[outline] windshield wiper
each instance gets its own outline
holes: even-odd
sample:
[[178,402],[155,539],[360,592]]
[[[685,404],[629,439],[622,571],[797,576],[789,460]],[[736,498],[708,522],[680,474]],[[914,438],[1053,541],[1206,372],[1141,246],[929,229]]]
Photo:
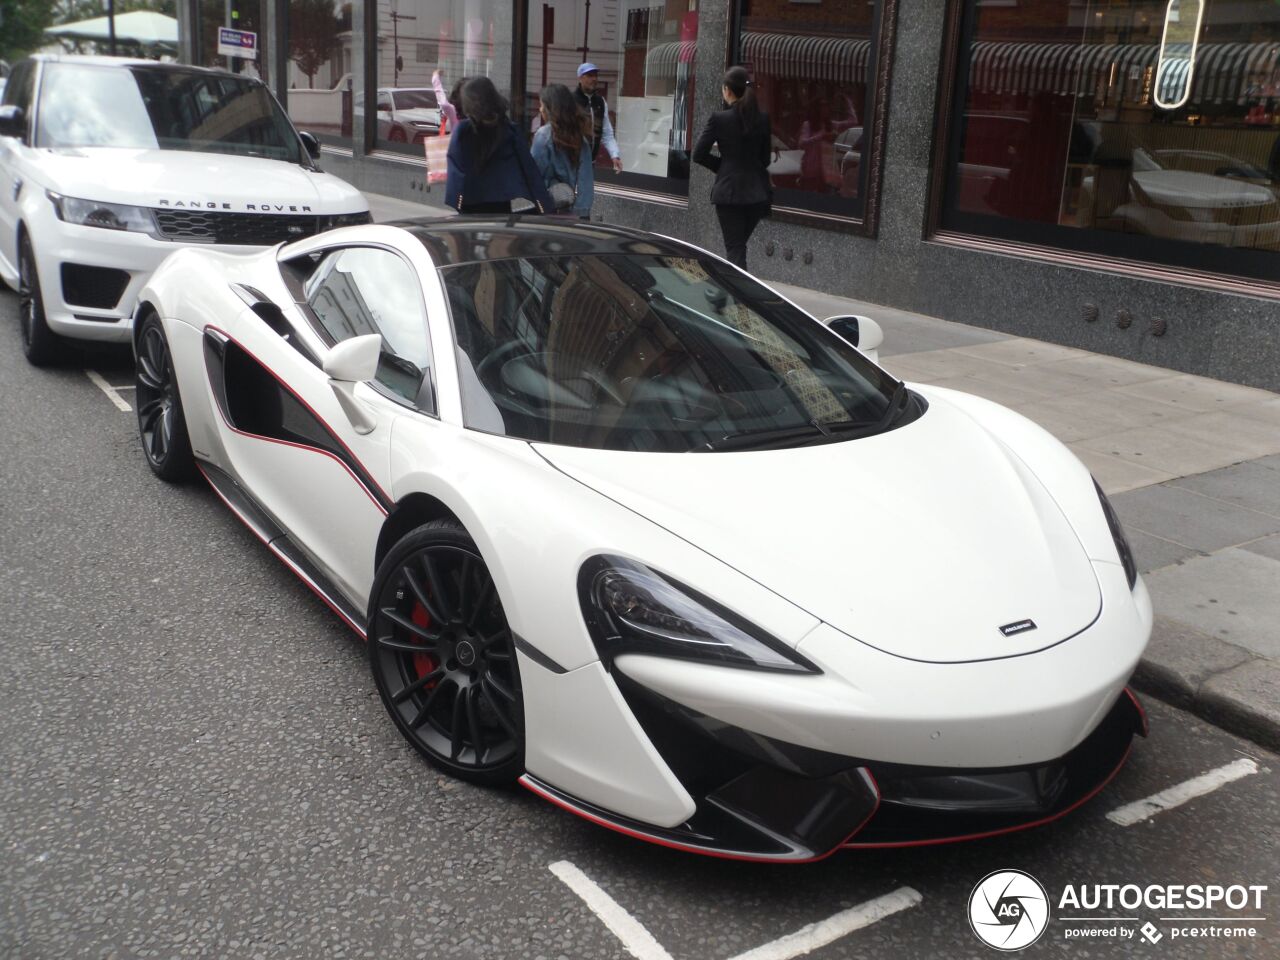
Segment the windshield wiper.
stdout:
[[894,421],[905,407],[909,394],[904,382],[899,381],[884,412],[874,421],[862,420],[839,421],[823,424],[813,423],[821,430],[823,435],[809,440],[809,445],[840,440],[852,439],[851,434],[855,434],[859,437],[874,435],[883,431]]
[[766,449],[785,444],[790,441],[817,438],[821,439],[831,436],[829,429],[813,420],[806,424],[790,427],[743,431],[727,434],[716,440],[709,441],[695,448],[693,452],[759,449]]
[[896,419],[900,409],[904,408],[909,397],[909,392],[904,381],[899,381],[896,386],[885,411],[876,422],[875,427],[877,431],[885,428]]
[[851,439],[850,434],[866,436],[881,432],[891,424],[905,406],[909,396],[905,383],[900,381],[896,386],[885,410],[875,421],[857,420],[822,422],[813,417],[807,424],[781,428],[742,431],[728,434],[694,448],[694,452],[758,449],[767,449],[785,446],[788,442],[799,441],[805,445],[809,445]]

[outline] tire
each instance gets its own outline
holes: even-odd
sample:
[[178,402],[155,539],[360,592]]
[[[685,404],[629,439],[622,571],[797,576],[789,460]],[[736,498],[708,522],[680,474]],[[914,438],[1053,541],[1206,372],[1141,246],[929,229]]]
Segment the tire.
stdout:
[[524,772],[524,731],[521,689],[512,635],[492,578],[471,537],[455,521],[438,520],[417,528],[396,544],[379,567],[371,594],[368,639],[370,666],[384,705],[402,734],[431,764],[453,776],[479,785],[508,785]]
[[405,130],[399,127],[392,127],[389,133],[389,140],[393,142],[407,142],[407,136]]
[[52,365],[63,357],[64,349],[61,340],[47,325],[40,283],[33,250],[29,237],[24,230],[19,241],[19,314],[24,356],[31,365],[39,367]]
[[143,319],[137,335],[136,389],[135,396],[140,439],[148,465],[156,476],[167,482],[176,483],[188,480],[195,474],[195,464],[171,355],[162,323],[154,313],[147,313]]

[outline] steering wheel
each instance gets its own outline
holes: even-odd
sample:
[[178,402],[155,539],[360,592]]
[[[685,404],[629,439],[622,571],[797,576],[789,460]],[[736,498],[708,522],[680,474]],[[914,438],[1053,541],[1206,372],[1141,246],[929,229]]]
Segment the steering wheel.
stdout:
[[498,381],[496,385],[500,385],[501,381],[500,375],[501,367],[518,355],[537,355],[535,351],[530,350],[527,344],[517,339],[513,339],[502,344],[486,355],[480,362],[476,368],[477,378],[487,386],[492,378]]

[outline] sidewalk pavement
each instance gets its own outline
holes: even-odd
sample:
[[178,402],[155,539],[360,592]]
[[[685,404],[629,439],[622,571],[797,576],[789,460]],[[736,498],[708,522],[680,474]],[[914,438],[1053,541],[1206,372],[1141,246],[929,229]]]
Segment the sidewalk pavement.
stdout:
[[[775,287],[817,317],[863,313],[879,322],[886,336],[879,353],[884,366],[897,377],[971,392],[1003,404],[1035,420],[1064,442],[1094,473],[1122,520],[1157,613],[1151,643],[1133,681],[1139,688],[1273,749],[1280,749],[1280,394],[1100,355],[775,283]],[[438,213],[425,206],[368,195],[376,220]]]

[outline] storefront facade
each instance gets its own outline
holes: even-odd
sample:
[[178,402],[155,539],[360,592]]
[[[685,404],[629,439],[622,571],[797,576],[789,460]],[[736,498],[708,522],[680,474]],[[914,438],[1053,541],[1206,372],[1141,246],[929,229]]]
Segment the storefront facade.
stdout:
[[[324,142],[324,167],[365,189],[441,207],[443,190],[423,178],[424,136],[434,136],[433,73],[447,89],[463,76],[485,73],[510,97],[517,120],[528,128],[545,82],[573,84],[577,64],[595,62],[617,135],[624,171],[615,175],[600,153],[594,216],[688,239],[721,250],[707,170],[689,166],[688,153],[706,115],[719,106],[720,76],[729,62],[748,65],[774,128],[775,216],[757,231],[748,254],[753,272],[768,279],[1201,374],[1280,390],[1280,5],[1267,0],[457,0],[238,0],[239,26],[260,33],[259,70],[299,124]],[[223,4],[180,3],[184,57],[221,66],[210,39]]]

